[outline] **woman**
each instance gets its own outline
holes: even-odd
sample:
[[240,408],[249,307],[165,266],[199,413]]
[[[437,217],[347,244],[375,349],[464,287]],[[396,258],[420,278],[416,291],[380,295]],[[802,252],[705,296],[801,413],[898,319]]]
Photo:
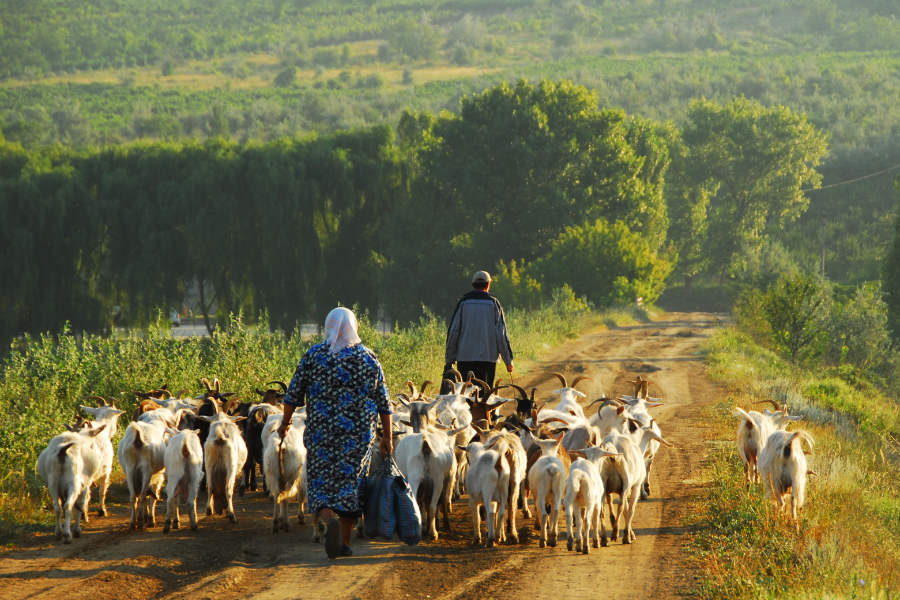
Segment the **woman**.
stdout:
[[361,511],[359,493],[368,469],[369,452],[375,438],[376,415],[380,415],[382,433],[380,452],[385,457],[392,452],[390,403],[382,368],[374,354],[362,344],[357,332],[358,326],[354,312],[338,306],[325,317],[325,341],[311,347],[302,358],[290,383],[284,402],[283,420],[278,432],[282,438],[289,427],[294,409],[306,403],[304,442],[307,451],[308,506],[326,524],[325,547],[329,559],[352,554],[349,544],[352,528]]

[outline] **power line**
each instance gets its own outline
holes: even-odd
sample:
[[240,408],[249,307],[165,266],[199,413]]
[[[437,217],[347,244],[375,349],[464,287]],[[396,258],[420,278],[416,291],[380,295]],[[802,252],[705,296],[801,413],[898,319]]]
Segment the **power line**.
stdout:
[[846,185],[881,175],[900,168],[900,164],[895,165],[876,172],[851,179],[830,184],[822,186],[818,188],[808,188],[800,190],[803,192],[817,191]]

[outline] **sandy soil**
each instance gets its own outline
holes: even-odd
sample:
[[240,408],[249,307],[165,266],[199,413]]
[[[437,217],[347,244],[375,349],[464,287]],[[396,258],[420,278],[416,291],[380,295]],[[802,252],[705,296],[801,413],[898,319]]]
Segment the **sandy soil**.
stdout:
[[715,314],[676,312],[662,321],[589,333],[562,346],[515,382],[525,387],[538,386],[538,398],[558,386],[550,371],[589,375],[592,379],[582,384],[589,397],[630,392],[626,379],[640,373],[651,379],[651,395],[665,397],[666,405],[653,410],[665,437],[677,447],[660,449],[651,476],[652,496],[638,505],[635,521],[636,543],[629,545],[613,543],[586,556],[567,552],[564,539],[556,548],[539,549],[530,524],[520,517],[521,544],[489,549],[472,547],[468,506],[464,500],[455,503],[450,532],[440,531],[441,540],[408,547],[399,542],[354,540],[354,556],[329,562],[320,544],[312,544],[310,520],[276,536],[271,533],[271,503],[258,491],[235,500],[238,523],[202,516],[198,532],[183,529],[164,535],[159,528],[133,533],[127,531],[127,492],[122,484],[111,487],[110,517],[92,517],[82,537],[69,546],[56,542],[52,534],[39,534],[18,548],[0,555],[0,598],[53,598],[103,600],[109,598],[273,599],[410,598],[450,599],[483,598],[665,598],[688,594],[694,582],[684,549],[692,529],[686,525],[690,502],[701,492],[699,480],[708,434],[700,412],[721,393],[706,379],[697,347],[721,321]]

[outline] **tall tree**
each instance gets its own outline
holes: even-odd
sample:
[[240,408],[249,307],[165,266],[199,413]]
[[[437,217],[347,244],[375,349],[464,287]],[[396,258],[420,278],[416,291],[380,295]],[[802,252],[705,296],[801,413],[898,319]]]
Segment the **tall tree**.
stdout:
[[[896,342],[900,343],[900,209],[895,219],[895,232],[893,246],[884,264],[884,282],[883,287],[885,299],[888,307],[888,325]],[[895,182],[895,187],[900,194],[900,177]]]
[[815,169],[827,151],[827,136],[817,130],[804,116],[782,106],[768,108],[745,98],[739,98],[724,106],[705,100],[693,102],[682,136],[689,149],[689,160],[683,164],[688,171],[681,176],[695,185],[716,191],[709,197],[708,230],[704,246],[710,270],[720,276],[724,276],[733,258],[742,246],[783,230],[784,226],[797,218],[806,210],[809,201],[803,191],[803,187],[819,185],[821,178]]

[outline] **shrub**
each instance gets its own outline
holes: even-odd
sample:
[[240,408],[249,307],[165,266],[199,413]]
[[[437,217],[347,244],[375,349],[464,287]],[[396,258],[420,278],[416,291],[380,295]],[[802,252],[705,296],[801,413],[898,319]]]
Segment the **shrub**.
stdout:
[[834,362],[841,363],[846,362],[866,371],[884,363],[890,352],[891,342],[888,326],[887,306],[882,297],[880,282],[872,282],[859,287],[853,297],[843,306],[839,308],[831,321],[831,330],[829,344],[829,356]]
[[297,69],[293,66],[288,66],[279,72],[274,79],[274,84],[279,87],[289,87],[295,83],[297,76]]
[[830,294],[823,280],[814,275],[785,275],[767,290],[763,300],[762,311],[771,329],[772,342],[777,350],[787,355],[794,362],[816,358],[821,355],[828,333],[825,321],[829,314]]

